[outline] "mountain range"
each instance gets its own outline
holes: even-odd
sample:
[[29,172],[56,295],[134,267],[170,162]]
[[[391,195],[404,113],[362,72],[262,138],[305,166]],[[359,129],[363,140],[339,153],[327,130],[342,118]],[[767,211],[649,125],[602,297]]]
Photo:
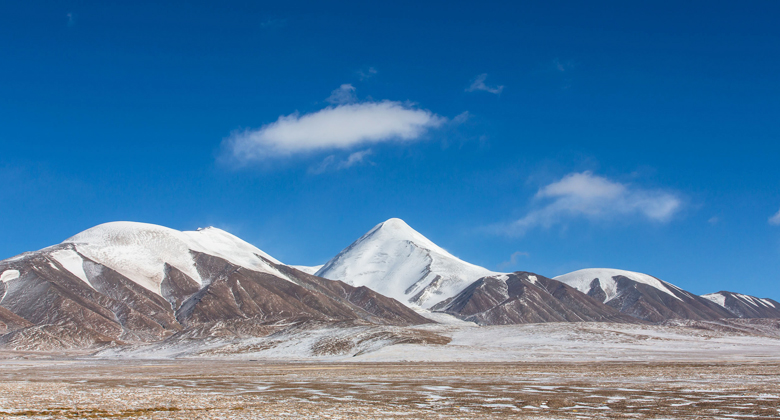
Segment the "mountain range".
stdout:
[[[780,302],[725,291],[699,296],[649,275],[616,269],[584,269],[553,278],[529,272],[499,273],[462,261],[396,218],[380,223],[323,265],[314,267],[287,265],[234,235],[214,227],[182,232],[160,226],[130,222],[107,223],[81,232],[57,245],[0,261],[0,345],[10,348],[33,350],[80,348],[227,337],[258,337],[308,325],[328,325],[404,327],[426,324],[448,317],[481,325],[498,325],[549,322],[580,322],[659,323],[670,320],[714,320],[726,318],[780,318]],[[393,342],[409,342],[411,336],[388,333],[377,339]],[[426,341],[424,334],[412,339]]]

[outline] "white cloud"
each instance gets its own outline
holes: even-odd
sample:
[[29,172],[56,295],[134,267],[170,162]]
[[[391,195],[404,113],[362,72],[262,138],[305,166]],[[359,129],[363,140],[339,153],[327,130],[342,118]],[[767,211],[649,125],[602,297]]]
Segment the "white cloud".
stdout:
[[353,85],[349,84],[342,84],[340,87],[332,91],[330,96],[325,100],[332,104],[343,104],[352,103],[357,101],[357,97],[355,93],[356,89]]
[[464,111],[456,116],[452,119],[452,123],[455,125],[459,125],[464,123],[470,119],[471,115],[468,111]]
[[343,150],[362,145],[393,141],[406,142],[417,140],[430,129],[443,125],[447,120],[427,110],[418,109],[408,104],[390,101],[344,104],[301,115],[297,113],[279,117],[277,121],[256,129],[233,133],[224,143],[233,158],[241,162],[259,161],[267,158],[327,150],[339,149]]
[[643,189],[612,181],[588,172],[569,174],[560,180],[541,188],[535,196],[537,207],[522,218],[512,223],[510,227],[511,233],[522,234],[535,226],[550,227],[573,218],[581,217],[591,220],[609,220],[619,217],[637,216],[654,222],[668,222],[680,209],[683,203],[676,195],[665,191]]
[[481,74],[476,78],[469,88],[466,89],[467,92],[484,91],[495,94],[499,94],[503,91],[504,87],[503,85],[495,86],[492,87],[485,84],[485,81],[487,77],[487,74]]
[[528,252],[518,251],[512,254],[508,260],[498,264],[498,269],[503,270],[509,267],[516,266],[518,263],[521,257],[529,257],[530,255]]
[[370,148],[352,153],[346,159],[338,161],[336,155],[328,155],[317,167],[310,168],[309,172],[313,174],[321,174],[325,172],[346,169],[360,164],[369,163],[374,164],[366,158],[374,153]]
[[351,167],[357,164],[363,163],[367,159],[365,158],[373,153],[371,149],[366,149],[366,150],[355,152],[349,155],[347,159],[339,164],[338,169],[342,169]]
[[372,77],[378,73],[378,72],[374,67],[370,67],[366,70],[359,70],[356,72],[361,82],[362,81],[368,79]]
[[769,222],[771,225],[780,226],[780,209],[778,212],[771,217],[769,218]]

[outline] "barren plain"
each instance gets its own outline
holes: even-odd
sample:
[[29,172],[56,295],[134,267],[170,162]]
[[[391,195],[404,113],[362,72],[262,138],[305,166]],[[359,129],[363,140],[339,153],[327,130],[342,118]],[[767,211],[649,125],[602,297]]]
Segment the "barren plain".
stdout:
[[430,419],[435,418],[468,419],[523,418],[533,419],[622,418],[694,418],[727,419],[780,418],[780,363],[640,363],[636,362],[580,363],[278,363],[250,361],[200,360],[151,361],[39,360],[4,360],[0,366],[0,417],[12,419],[97,418],[190,419],[266,419],[289,418],[328,419]]

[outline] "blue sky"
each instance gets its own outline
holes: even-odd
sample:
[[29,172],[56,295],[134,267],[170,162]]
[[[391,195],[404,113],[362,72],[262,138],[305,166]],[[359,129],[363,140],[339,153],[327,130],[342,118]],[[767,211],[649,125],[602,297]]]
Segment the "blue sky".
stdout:
[[780,151],[780,4],[773,2],[493,2],[323,3],[27,1],[5,5],[0,21],[0,259],[48,246],[99,223],[121,220],[155,223],[182,230],[212,225],[227,229],[289,264],[320,265],[377,223],[397,216],[459,257],[492,269],[534,271],[549,277],[585,267],[612,267],[649,273],[697,293],[732,290],[780,300],[780,215]]

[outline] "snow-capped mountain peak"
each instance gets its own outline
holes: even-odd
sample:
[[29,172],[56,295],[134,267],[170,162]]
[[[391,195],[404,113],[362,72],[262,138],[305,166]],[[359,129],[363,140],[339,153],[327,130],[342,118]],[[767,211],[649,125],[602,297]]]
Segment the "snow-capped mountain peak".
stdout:
[[[114,270],[154,293],[161,294],[160,286],[165,276],[165,264],[172,266],[203,286],[211,279],[202,279],[196,267],[193,252],[198,252],[222,258],[236,265],[256,271],[269,273],[283,278],[287,278],[269,263],[279,264],[279,261],[254,246],[223,230],[211,227],[194,231],[180,231],[157,225],[134,222],[109,222],[86,230],[64,241],[63,244],[72,244],[77,253],[68,256],[71,260],[79,254]],[[71,261],[73,266],[81,265]]]
[[675,295],[665,284],[656,278],[646,274],[618,269],[593,268],[574,271],[570,273],[555,277],[554,279],[567,284],[586,294],[591,290],[594,280],[598,281],[600,287],[606,295],[604,302],[608,302],[618,296],[619,292],[616,277],[624,277],[639,283],[646,284],[679,300],[680,298]]
[[308,321],[321,322],[353,322],[383,325],[406,325],[428,323],[427,319],[396,301],[365,288],[359,289],[344,284],[306,275],[284,265],[252,245],[220,229],[210,228],[184,232],[150,224],[127,222],[115,222],[97,226],[80,233],[59,244],[0,261],[0,347],[10,342],[22,343],[29,349],[84,347],[112,342],[119,344],[155,342],[185,330],[187,338],[222,336],[226,330],[230,334],[268,334],[270,330]]
[[446,251],[412,228],[404,221],[398,218],[392,218],[379,224],[360,239],[372,237],[374,240],[387,241],[409,241],[414,243],[418,246],[425,249],[454,257]]
[[330,279],[343,281],[354,286],[365,286],[410,305],[416,305],[428,308],[445,299],[455,295],[471,283],[481,277],[498,274],[484,268],[462,261],[434,243],[411,227],[401,219],[393,218],[377,225],[337,255],[317,271],[316,275]]

